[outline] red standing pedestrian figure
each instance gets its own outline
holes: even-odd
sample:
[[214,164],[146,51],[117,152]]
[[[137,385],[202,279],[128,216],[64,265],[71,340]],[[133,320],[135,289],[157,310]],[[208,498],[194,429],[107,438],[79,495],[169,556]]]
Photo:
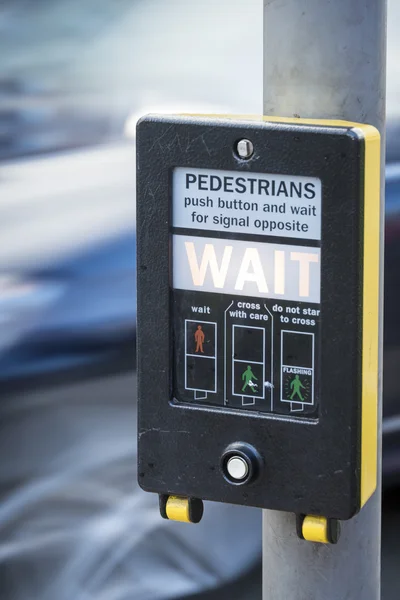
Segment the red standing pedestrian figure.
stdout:
[[205,337],[204,333],[202,329],[201,325],[198,325],[194,336],[195,338],[196,344],[196,348],[195,352],[197,353],[199,352],[204,353],[203,349],[203,345]]

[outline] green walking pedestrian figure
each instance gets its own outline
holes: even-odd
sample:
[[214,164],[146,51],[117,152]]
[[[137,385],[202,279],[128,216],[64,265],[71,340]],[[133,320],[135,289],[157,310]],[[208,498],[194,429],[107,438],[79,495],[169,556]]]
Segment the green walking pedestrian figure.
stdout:
[[254,387],[258,387],[256,383],[255,385],[252,380],[254,380],[253,379],[257,381],[257,379],[253,373],[250,365],[248,365],[246,370],[243,372],[242,376],[242,380],[245,381],[244,386],[243,384],[242,391],[244,392],[248,385],[253,390]]
[[294,390],[293,391],[290,397],[290,400],[294,400],[293,399],[296,393],[303,403],[304,399],[301,393],[300,388],[306,389],[305,388],[305,387],[301,382],[298,375],[297,374],[290,384],[290,388]]

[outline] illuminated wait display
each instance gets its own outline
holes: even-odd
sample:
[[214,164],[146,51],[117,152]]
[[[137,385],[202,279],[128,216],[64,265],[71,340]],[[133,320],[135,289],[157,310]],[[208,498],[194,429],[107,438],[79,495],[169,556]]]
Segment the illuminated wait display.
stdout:
[[211,292],[219,291],[228,294],[252,296],[256,295],[265,298],[277,298],[289,300],[304,300],[315,303],[320,302],[320,249],[270,243],[248,242],[233,240],[173,235],[173,288]]

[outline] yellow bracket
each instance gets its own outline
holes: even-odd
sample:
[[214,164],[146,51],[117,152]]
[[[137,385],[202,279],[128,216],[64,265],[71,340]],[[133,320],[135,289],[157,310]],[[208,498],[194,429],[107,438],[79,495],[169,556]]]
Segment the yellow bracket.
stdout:
[[170,496],[167,501],[166,506],[166,513],[169,520],[171,520],[190,523],[191,522],[189,514],[189,502],[188,498],[184,498],[176,496]]
[[190,498],[171,495],[160,495],[159,499],[160,503],[160,513],[163,518],[175,521],[189,523],[197,523],[202,519],[204,509],[202,500],[195,498]]
[[340,536],[340,524],[338,520],[316,515],[297,515],[297,532],[300,538],[310,542],[328,544],[336,544]]
[[326,517],[314,516],[310,515],[305,517],[302,527],[302,532],[304,539],[308,541],[322,543],[326,544],[329,543],[328,530],[328,520]]

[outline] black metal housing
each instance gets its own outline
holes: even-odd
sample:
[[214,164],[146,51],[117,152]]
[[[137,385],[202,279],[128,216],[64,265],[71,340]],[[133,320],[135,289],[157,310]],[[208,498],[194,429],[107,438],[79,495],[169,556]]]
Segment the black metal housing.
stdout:
[[[362,321],[363,203],[364,142],[348,127],[230,120],[183,116],[165,117],[149,116],[139,122],[137,132],[137,164],[138,316],[137,331],[139,430],[138,476],[141,487],[147,491],[193,497],[209,500],[346,519],[352,517],[360,508],[361,366]],[[321,303],[320,400],[318,418],[310,419],[179,403],[173,399],[173,339],[171,281],[171,172],[177,166],[233,170],[243,173],[272,173],[318,177],[322,180]],[[261,456],[263,467],[247,485],[231,485],[221,474],[221,458],[226,448],[235,442],[252,445]],[[249,160],[240,160],[234,150],[236,142],[244,137],[254,143],[254,153]],[[271,241],[266,235],[258,241]]]

